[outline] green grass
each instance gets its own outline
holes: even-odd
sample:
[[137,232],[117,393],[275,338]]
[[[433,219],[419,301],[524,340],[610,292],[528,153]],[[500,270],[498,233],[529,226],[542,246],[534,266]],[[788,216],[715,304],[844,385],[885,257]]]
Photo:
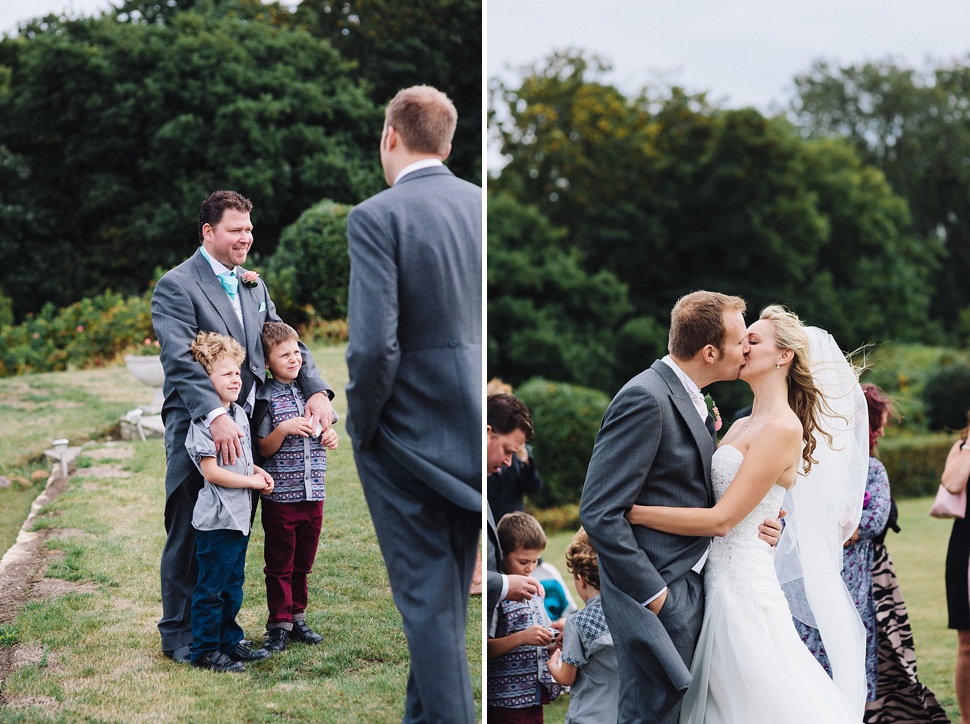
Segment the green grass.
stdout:
[[[160,612],[158,561],[163,542],[164,446],[161,440],[98,444],[85,451],[85,464],[73,475],[65,491],[45,509],[39,525],[56,529],[47,545],[57,553],[46,577],[66,580],[67,594],[28,603],[18,617],[0,627],[0,646],[18,645],[29,661],[1,683],[7,706],[0,710],[0,722],[160,722],[233,721],[400,722],[408,669],[408,650],[353,461],[352,449],[341,425],[341,446],[329,456],[324,528],[311,584],[308,621],[326,638],[317,648],[295,645],[266,662],[248,667],[244,675],[217,675],[175,664],[162,656],[156,625]],[[250,544],[244,602],[239,620],[248,638],[260,639],[266,615],[262,560],[263,533],[257,518]],[[467,645],[472,678],[481,713],[481,598],[474,597],[469,610]],[[314,348],[314,356],[337,393],[336,407],[344,417],[344,347]],[[74,417],[78,438],[102,435],[96,422],[113,418],[107,412],[86,422]],[[25,446],[47,445],[50,433],[35,430],[33,437],[24,434]],[[126,473],[123,477],[98,473],[106,458]],[[116,390],[120,414],[135,404]],[[76,384],[85,374],[102,375],[100,370],[89,373],[62,373]],[[50,411],[60,430],[75,431]],[[0,426],[5,437],[8,422],[5,417]],[[115,376],[128,375],[122,367],[114,371]],[[50,400],[60,399],[53,385]],[[58,375],[45,375],[53,383]]]
[[[957,649],[956,632],[947,629],[947,617],[944,572],[946,552],[951,526],[949,522],[931,518],[928,513],[933,498],[919,498],[898,501],[900,534],[889,533],[887,542],[910,618],[915,640],[918,673],[921,681],[933,691],[954,723],[960,721],[954,688],[953,674]],[[559,568],[577,604],[583,606],[565,566],[565,550],[574,533],[570,531],[550,535],[543,558]],[[562,721],[570,698],[564,695],[545,708],[546,721]]]

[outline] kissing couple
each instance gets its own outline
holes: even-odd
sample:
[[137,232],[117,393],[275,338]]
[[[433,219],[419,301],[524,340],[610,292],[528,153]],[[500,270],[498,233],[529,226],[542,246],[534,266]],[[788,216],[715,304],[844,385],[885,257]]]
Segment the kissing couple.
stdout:
[[[609,404],[596,438],[581,500],[580,519],[599,557],[603,609],[615,644],[620,677],[618,721],[706,724],[769,721],[839,724],[862,721],[866,693],[864,627],[840,576],[842,543],[859,524],[868,462],[866,407],[856,374],[829,333],[806,325],[780,305],[767,306],[753,324],[746,326],[742,298],[700,290],[679,299],[672,311],[667,355],[629,381]],[[755,395],[750,416],[735,421],[718,445],[714,421],[701,390],[712,382],[743,379]],[[818,628],[833,666],[831,679],[797,635],[792,614]],[[779,518],[788,509],[784,534]]]

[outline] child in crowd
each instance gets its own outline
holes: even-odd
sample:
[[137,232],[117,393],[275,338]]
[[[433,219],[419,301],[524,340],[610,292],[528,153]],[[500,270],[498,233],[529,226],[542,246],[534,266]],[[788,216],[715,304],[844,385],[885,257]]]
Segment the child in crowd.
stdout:
[[276,481],[275,489],[262,497],[261,520],[265,534],[264,553],[268,614],[264,646],[271,651],[282,651],[292,639],[311,645],[319,644],[324,638],[307,624],[305,612],[308,602],[307,576],[312,572],[322,526],[325,490],[326,450],[337,448],[338,438],[333,427],[320,433],[320,422],[305,416],[305,399],[296,381],[303,363],[297,331],[283,322],[267,322],[262,329],[262,343],[268,370],[272,376],[260,391],[260,397],[269,404],[256,407],[266,411],[257,422],[258,453],[265,459],[264,466]]
[[[541,723],[543,719],[542,705],[550,702],[558,696],[561,690],[547,670],[548,648],[554,644],[559,632],[550,627],[550,621],[540,597],[535,596],[527,601],[502,601],[499,605],[493,631],[487,643],[487,718],[490,723],[496,722],[514,724],[521,722]],[[503,555],[502,566],[504,574],[531,576],[546,545],[546,538],[538,520],[524,512],[514,511],[503,516],[496,527]]]
[[249,423],[245,412],[235,403],[241,388],[240,364],[245,360],[245,352],[235,339],[212,332],[200,332],[190,346],[193,356],[204,367],[226,411],[243,432],[242,453],[233,464],[225,463],[217,452],[209,430],[203,421],[194,421],[188,431],[185,443],[189,455],[206,480],[194,507],[192,523],[196,531],[196,556],[198,563],[198,576],[191,603],[192,641],[189,660],[193,666],[219,672],[239,672],[245,669],[243,662],[264,660],[271,655],[265,648],[254,649],[235,620],[242,603],[245,566],[252,514],[252,490],[273,491],[274,483],[271,476],[253,464]]
[[615,724],[618,716],[618,690],[619,684],[616,654],[600,601],[600,583],[597,556],[584,529],[580,527],[566,551],[567,568],[573,575],[576,590],[585,603],[585,608],[568,617],[564,629],[561,650],[557,649],[547,664],[549,671],[559,684],[570,687],[570,703],[565,720],[566,724]]

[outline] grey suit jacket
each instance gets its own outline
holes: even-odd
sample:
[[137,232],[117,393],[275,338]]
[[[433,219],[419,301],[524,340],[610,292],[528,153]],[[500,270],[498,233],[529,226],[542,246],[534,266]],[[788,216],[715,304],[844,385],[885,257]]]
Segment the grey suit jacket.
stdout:
[[660,713],[677,701],[690,680],[688,666],[694,642],[684,643],[680,628],[690,622],[678,620],[677,603],[669,599],[661,613],[663,622],[641,605],[668,585],[686,575],[707,549],[710,539],[670,535],[640,526],[632,526],[623,516],[633,504],[704,508],[712,504],[711,463],[714,447],[713,428],[706,428],[678,377],[669,366],[660,360],[628,382],[617,394],[606,411],[595,442],[582,496],[580,518],[599,557],[602,581],[602,600],[616,644],[636,650],[638,661],[655,680],[653,710]]
[[[266,367],[260,336],[265,321],[280,321],[265,284],[259,279],[255,288],[249,288],[240,283],[237,291],[245,324],[240,323],[229,299],[207,260],[198,251],[187,260],[164,275],[156,284],[151,304],[153,326],[161,347],[161,360],[165,374],[163,414],[167,456],[166,495],[170,495],[195,469],[184,448],[185,435],[191,420],[202,418],[222,404],[205,370],[192,356],[189,345],[199,331],[212,331],[233,337],[244,347],[247,356],[242,366],[242,387],[238,400],[240,406],[246,401],[253,385],[260,385],[266,380]],[[323,381],[307,349],[301,342],[304,365],[299,377],[299,384],[307,396],[316,392],[326,392],[332,399],[333,393]],[[240,278],[245,269],[238,266],[236,272]]]
[[376,444],[433,490],[461,508],[481,512],[482,446],[482,189],[457,178],[444,166],[411,172],[394,185],[357,206],[348,217],[348,236],[351,265],[349,296],[348,403],[347,428],[356,449],[365,450]]
[[498,537],[496,525],[490,506],[487,506],[487,551],[486,567],[487,571],[486,584],[486,602],[487,608],[486,631],[490,631],[495,609],[499,604],[504,581],[501,571],[502,553]]

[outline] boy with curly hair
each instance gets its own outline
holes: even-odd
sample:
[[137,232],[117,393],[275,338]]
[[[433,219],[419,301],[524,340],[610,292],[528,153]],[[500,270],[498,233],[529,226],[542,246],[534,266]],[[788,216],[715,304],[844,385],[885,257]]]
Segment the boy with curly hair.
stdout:
[[584,529],[580,528],[573,538],[566,552],[567,569],[573,574],[576,591],[585,603],[585,607],[568,618],[564,627],[561,650],[557,649],[547,663],[548,670],[559,684],[570,687],[570,703],[565,720],[566,724],[608,724],[617,721],[619,680],[616,653],[600,601],[600,582],[597,555]]

